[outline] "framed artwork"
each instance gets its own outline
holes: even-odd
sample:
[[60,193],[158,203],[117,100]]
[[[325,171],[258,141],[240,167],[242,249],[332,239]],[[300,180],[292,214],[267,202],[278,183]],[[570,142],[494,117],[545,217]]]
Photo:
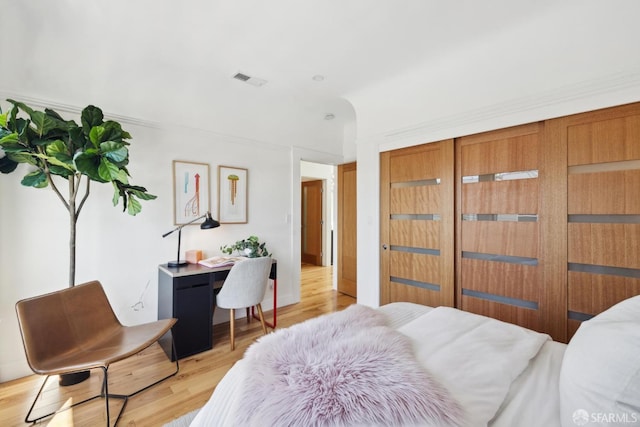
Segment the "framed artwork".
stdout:
[[174,206],[174,225],[183,225],[194,219],[206,214],[210,209],[209,165],[204,163],[199,163],[173,160],[173,184]]
[[226,166],[218,166],[218,221],[221,223],[247,223],[247,210],[248,170],[243,168],[238,168]]

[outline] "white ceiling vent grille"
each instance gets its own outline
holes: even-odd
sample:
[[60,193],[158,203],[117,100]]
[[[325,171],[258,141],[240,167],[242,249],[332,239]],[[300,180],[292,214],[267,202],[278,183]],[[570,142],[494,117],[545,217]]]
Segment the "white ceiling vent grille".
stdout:
[[252,77],[243,73],[237,72],[233,77],[233,78],[251,85],[258,87],[260,87],[266,84],[267,82],[266,80],[254,77]]

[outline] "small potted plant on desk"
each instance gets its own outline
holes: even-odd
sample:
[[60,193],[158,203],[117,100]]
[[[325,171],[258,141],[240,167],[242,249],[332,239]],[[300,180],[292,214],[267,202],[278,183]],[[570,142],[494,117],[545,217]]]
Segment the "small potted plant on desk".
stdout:
[[220,249],[224,254],[232,255],[235,250],[238,256],[246,256],[250,258],[263,257],[271,256],[266,247],[266,243],[260,242],[258,237],[251,235],[247,239],[237,240],[234,244],[221,246]]

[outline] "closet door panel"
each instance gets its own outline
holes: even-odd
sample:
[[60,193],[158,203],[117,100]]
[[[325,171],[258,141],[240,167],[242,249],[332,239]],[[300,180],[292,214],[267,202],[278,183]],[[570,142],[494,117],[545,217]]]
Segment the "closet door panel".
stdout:
[[404,183],[424,180],[437,179],[441,177],[442,160],[440,151],[434,147],[424,148],[425,146],[411,147],[393,152],[389,160],[389,181],[395,183]]
[[429,306],[434,306],[434,301],[439,301],[441,296],[440,290],[433,290],[431,289],[413,285],[407,285],[395,282],[391,280],[388,285],[388,289],[389,299],[392,301],[406,301]]
[[440,142],[381,153],[380,157],[381,241],[381,267],[380,300],[382,304],[395,301],[409,301],[435,306],[444,305],[453,306],[455,297],[454,284],[454,239],[453,140]]
[[[640,159],[640,146],[637,139],[640,132],[640,115],[632,113],[627,114],[630,108],[616,108],[590,113],[567,118],[569,122],[574,122],[567,127],[568,149],[568,166],[606,163]],[[618,117],[606,118],[613,115]]]
[[602,223],[577,223],[571,222],[568,227],[569,233],[569,244],[568,259],[569,263],[575,263],[623,268],[640,269],[640,224]]
[[582,322],[605,310],[619,301],[640,293],[640,185],[640,103],[586,113],[554,120],[563,131],[560,135],[566,139],[568,148],[568,225],[567,229],[568,253],[568,333],[570,337]]
[[540,238],[540,216],[539,147],[543,128],[539,123],[517,127],[460,138],[456,140],[458,201],[456,220],[458,221],[457,284],[460,308],[537,330],[543,330],[541,318],[541,278],[539,261],[541,257]]
[[[474,143],[474,140],[482,139],[486,134],[460,138],[465,140],[464,158],[461,159],[461,167],[465,175],[480,175],[518,171],[536,170],[538,166],[538,134],[538,124],[522,126],[519,130],[515,128],[496,131],[496,138],[489,141]],[[510,134],[513,129],[514,134]]]
[[418,248],[435,249],[440,247],[440,227],[437,221],[404,220],[396,220],[391,222],[390,227],[390,243],[394,246],[398,246]]
[[440,280],[439,267],[439,260],[437,256],[417,253],[406,253],[396,250],[391,252],[391,257],[390,274],[393,280],[401,283],[401,279],[408,281],[430,285],[439,284]]
[[515,257],[531,258],[536,259],[538,256],[538,235],[539,231],[537,222],[491,221],[463,221],[462,226],[462,251],[480,253],[492,255],[501,255]]
[[507,321],[533,330],[539,328],[540,320],[538,311],[520,307],[513,305],[494,301],[463,296],[464,310],[470,312],[498,319],[510,319]]
[[496,212],[500,212],[504,214],[517,214],[521,213],[534,214],[538,213],[538,180],[534,179],[520,179],[516,180],[500,181],[479,182],[462,186],[462,203],[468,212],[474,212],[480,214],[491,214]]
[[[568,180],[568,204],[571,214],[612,215],[625,215],[640,214],[640,196],[637,191],[640,187],[640,163],[637,163],[637,170],[615,170],[607,172],[589,172],[590,169],[582,168],[582,173],[570,173]],[[628,164],[624,167],[632,166]]]
[[410,214],[431,214],[440,210],[440,188],[426,180],[421,181],[406,183],[405,182],[392,184],[390,190],[390,209],[395,215]]
[[570,271],[569,275],[568,298],[570,310],[575,313],[598,313],[603,311],[630,295],[636,295],[640,294],[640,278],[636,278],[579,272]]
[[538,301],[540,297],[539,277],[538,268],[532,266],[515,264],[503,265],[494,262],[474,259],[463,259],[462,266],[462,275],[466,278],[465,285],[466,289],[477,292],[487,292],[491,294],[528,301]]

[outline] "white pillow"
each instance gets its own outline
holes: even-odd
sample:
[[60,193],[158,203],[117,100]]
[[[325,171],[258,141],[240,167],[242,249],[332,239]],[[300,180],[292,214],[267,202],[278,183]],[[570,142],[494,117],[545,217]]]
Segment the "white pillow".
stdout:
[[569,343],[564,356],[560,376],[560,395],[561,421],[563,427],[590,426],[640,426],[640,295],[621,302],[582,324]]

